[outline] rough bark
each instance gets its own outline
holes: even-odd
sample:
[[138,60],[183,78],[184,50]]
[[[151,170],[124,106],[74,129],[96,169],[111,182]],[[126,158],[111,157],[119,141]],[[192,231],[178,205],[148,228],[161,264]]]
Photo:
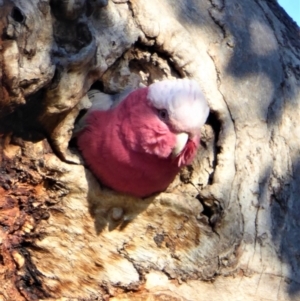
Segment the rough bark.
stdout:
[[[0,0],[0,133],[0,300],[203,300],[300,300],[300,225],[298,216],[300,212],[299,114],[300,110],[300,55],[299,28],[274,1],[206,0],[177,1],[173,0],[120,0],[98,1]],[[193,165],[185,168],[165,192],[142,200],[116,193],[102,186],[84,166],[72,137],[72,131],[78,113],[91,105],[86,95],[92,84],[107,93],[116,93],[126,88],[174,77],[188,77],[196,79],[202,86],[212,111],[202,133],[202,146]]]

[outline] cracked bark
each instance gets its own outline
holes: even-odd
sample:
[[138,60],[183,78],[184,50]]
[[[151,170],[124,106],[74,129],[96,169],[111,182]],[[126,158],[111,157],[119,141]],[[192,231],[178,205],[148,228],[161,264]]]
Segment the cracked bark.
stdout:
[[[162,0],[147,1],[135,0],[94,1],[2,0],[0,4],[0,80],[0,154],[0,300],[198,300],[203,296],[208,300],[300,300],[299,198],[300,192],[299,134],[300,60],[299,28],[289,18],[275,1],[201,0],[184,1]],[[210,104],[211,114],[202,132],[202,146],[193,165],[185,168],[165,192],[143,200],[134,199],[102,187],[84,166],[71,137],[75,121],[79,113],[90,105],[86,95],[91,86],[113,94],[142,83],[147,85],[154,81],[175,77],[192,77],[200,83]]]

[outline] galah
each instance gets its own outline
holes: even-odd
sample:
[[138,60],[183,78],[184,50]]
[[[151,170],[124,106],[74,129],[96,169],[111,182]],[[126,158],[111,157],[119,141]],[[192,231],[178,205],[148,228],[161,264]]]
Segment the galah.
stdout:
[[[176,80],[166,80],[154,83],[149,86],[126,92],[113,103],[110,97],[99,92],[102,100],[93,104],[84,118],[83,124],[77,136],[77,144],[87,165],[101,183],[119,192],[139,197],[145,197],[157,192],[164,191],[174,179],[180,168],[191,163],[196,155],[200,140],[200,129],[204,124],[209,113],[209,107],[201,90],[196,81],[187,79],[178,79]],[[92,97],[97,98],[97,92],[89,93]]]

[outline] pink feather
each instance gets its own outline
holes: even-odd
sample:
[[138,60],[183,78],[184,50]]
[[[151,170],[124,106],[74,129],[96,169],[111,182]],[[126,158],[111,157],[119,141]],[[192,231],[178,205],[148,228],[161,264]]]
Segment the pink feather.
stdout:
[[199,143],[200,136],[196,135],[191,139],[189,139],[183,151],[175,158],[172,157],[172,151],[176,141],[176,133],[171,130],[168,125],[161,120],[158,116],[157,111],[151,104],[147,98],[148,88],[143,88],[134,91],[127,96],[121,103],[112,109],[105,111],[93,110],[86,119],[87,126],[78,134],[77,143],[80,150],[87,165],[99,180],[105,185],[117,191],[133,195],[137,197],[144,197],[165,190],[175,177],[182,166],[190,164],[196,154]]

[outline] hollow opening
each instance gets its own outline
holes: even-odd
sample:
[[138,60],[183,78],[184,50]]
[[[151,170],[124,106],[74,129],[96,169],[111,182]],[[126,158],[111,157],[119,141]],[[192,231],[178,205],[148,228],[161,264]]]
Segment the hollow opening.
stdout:
[[218,201],[214,200],[206,200],[202,199],[200,195],[198,195],[197,198],[202,205],[203,206],[203,210],[201,213],[202,215],[207,217],[209,224],[212,228],[214,228],[218,225],[221,220],[224,213],[224,210],[222,206]]
[[[89,90],[98,90],[101,92],[105,91],[104,90],[104,86],[102,81],[96,80],[91,86]],[[73,132],[73,136],[69,142],[69,148],[72,149],[77,149],[77,143],[76,139],[77,135],[76,130],[76,125],[75,128]],[[75,120],[74,124],[77,125],[85,114],[87,113],[88,109],[81,109],[79,113]]]
[[12,11],[11,15],[14,20],[19,23],[23,23],[25,19],[25,17],[21,11],[18,7],[14,7],[12,10]]
[[39,117],[43,109],[43,99],[45,91],[46,90],[42,89],[31,95],[26,98],[26,104],[21,105],[16,108],[13,112],[7,115],[0,119],[0,132],[5,133],[14,133],[14,137],[22,138],[23,140],[28,141],[37,142],[43,140],[45,136],[44,130],[39,120]]

